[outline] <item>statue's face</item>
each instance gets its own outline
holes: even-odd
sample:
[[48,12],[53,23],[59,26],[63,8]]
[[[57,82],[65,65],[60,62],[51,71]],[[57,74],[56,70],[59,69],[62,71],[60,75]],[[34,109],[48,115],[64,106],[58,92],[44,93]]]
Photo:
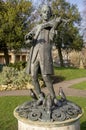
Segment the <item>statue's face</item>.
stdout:
[[49,7],[48,6],[44,6],[42,9],[42,16],[43,20],[48,21],[51,16],[51,12]]

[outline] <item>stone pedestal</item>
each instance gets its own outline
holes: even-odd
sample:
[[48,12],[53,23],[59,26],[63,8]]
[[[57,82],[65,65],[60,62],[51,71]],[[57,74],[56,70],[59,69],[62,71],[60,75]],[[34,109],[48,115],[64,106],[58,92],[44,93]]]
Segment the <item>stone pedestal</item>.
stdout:
[[60,122],[55,122],[57,121],[53,122],[46,122],[36,121],[32,121],[28,119],[23,118],[18,115],[19,114],[14,111],[14,116],[17,118],[18,122],[18,130],[80,130],[80,121],[79,120],[82,115],[83,114],[80,114],[75,118]]

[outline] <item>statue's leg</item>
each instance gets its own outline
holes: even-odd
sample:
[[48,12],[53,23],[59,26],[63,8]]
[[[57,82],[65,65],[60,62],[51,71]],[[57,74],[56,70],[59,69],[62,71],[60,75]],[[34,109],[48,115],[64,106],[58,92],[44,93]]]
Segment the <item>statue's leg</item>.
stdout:
[[35,61],[35,62],[31,64],[31,71],[32,83],[37,94],[38,95],[40,95],[41,91],[41,90],[38,79],[38,73],[39,65],[38,61]]
[[59,101],[56,97],[55,92],[53,86],[52,79],[51,81],[51,76],[47,74],[48,75],[42,75],[43,77],[44,82],[45,81],[46,86],[48,89],[52,98],[54,103],[59,106],[61,106],[61,102],[59,102]]
[[42,75],[43,77],[43,81],[44,79],[45,84],[49,91],[52,97],[53,98],[57,97],[55,96],[55,92],[53,86],[52,80],[50,75]]
[[38,97],[38,99],[36,103],[34,104],[37,105],[41,105],[42,104],[44,99],[44,95],[41,91],[41,90],[38,79],[38,74],[39,66],[39,62],[37,60],[35,63],[31,65],[31,70],[32,84],[33,84]]

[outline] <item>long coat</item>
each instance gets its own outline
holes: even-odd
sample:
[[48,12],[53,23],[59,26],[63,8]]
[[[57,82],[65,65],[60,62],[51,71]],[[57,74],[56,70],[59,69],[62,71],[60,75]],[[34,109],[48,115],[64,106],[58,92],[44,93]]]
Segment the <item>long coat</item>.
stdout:
[[[46,74],[53,74],[53,63],[51,50],[52,48],[51,39],[50,41],[51,37],[51,32],[52,34],[51,29],[43,29],[40,33],[36,41],[35,40],[35,45],[32,46],[30,52],[28,62],[27,61],[26,73],[29,74],[31,73],[31,63],[35,64],[34,63],[35,61],[38,54],[39,54],[40,58],[40,63],[41,63],[43,67],[43,72],[41,73]],[[35,34],[35,31],[36,33],[38,27],[34,28],[36,29],[32,29],[35,30],[31,32]]]

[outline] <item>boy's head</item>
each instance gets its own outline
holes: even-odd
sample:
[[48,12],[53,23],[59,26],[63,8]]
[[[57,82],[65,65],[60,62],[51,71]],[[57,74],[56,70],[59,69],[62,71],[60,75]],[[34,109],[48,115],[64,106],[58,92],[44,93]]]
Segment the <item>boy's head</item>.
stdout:
[[52,15],[51,7],[47,5],[43,5],[43,6],[41,10],[41,15],[44,21],[48,21],[49,19]]

